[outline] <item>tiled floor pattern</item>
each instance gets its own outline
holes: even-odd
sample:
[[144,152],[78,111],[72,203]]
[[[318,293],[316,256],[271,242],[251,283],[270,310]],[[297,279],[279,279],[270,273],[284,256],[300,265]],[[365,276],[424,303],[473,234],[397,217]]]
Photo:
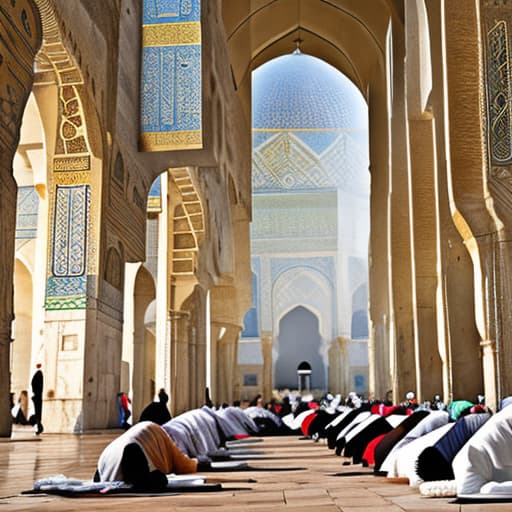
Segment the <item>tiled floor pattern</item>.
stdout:
[[209,474],[213,481],[221,481],[225,491],[213,493],[200,493],[155,497],[64,498],[50,495],[20,496],[20,492],[31,488],[35,479],[57,474],[86,479],[92,477],[98,456],[104,447],[117,433],[109,432],[82,436],[43,434],[39,439],[29,433],[16,433],[14,440],[0,442],[0,511],[42,511],[61,512],[68,511],[159,512],[204,512],[212,510],[226,512],[292,511],[297,512],[411,512],[512,511],[512,504],[456,505],[445,499],[422,499],[417,491],[404,484],[388,483],[385,478],[372,476],[371,470],[356,466],[342,466],[343,459],[334,455],[324,444],[290,437],[264,438],[263,442],[247,446],[255,450],[264,450],[266,459],[249,461],[252,466],[265,468],[301,467],[299,471],[263,471]]

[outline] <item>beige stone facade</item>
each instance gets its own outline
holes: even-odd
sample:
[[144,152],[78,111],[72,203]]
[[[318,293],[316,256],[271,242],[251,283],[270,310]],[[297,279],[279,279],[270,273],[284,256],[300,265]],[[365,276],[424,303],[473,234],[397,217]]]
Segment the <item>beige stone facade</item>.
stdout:
[[[45,386],[43,421],[48,431],[80,431],[114,426],[117,421],[117,392],[131,392],[135,418],[161,386],[170,392],[172,414],[203,404],[207,386],[215,403],[240,398],[237,350],[245,313],[252,306],[249,231],[251,216],[251,71],[271,59],[293,51],[299,38],[302,51],[325,60],[347,76],[360,90],[368,105],[371,189],[369,260],[369,393],[380,398],[390,389],[398,401],[412,388],[422,400],[440,391],[445,401],[484,394],[491,408],[512,391],[511,230],[512,100],[510,42],[512,4],[506,0],[329,0],[214,0],[171,2],[180,13],[163,12],[164,24],[137,0],[5,0],[0,9],[0,228],[2,265],[0,269],[0,436],[11,433],[8,394],[28,387],[35,362],[44,364]],[[329,354],[329,387],[351,377],[343,362],[344,344],[340,339]],[[262,349],[261,391],[269,399],[272,391],[272,333],[265,334]],[[146,199],[156,178],[160,178],[160,205]],[[171,56],[177,64],[154,73],[150,66]],[[193,16],[196,7],[197,17],[176,29],[172,16]],[[190,120],[167,130],[165,116]],[[200,78],[190,88],[186,77],[195,70]],[[172,68],[181,78],[169,84]],[[182,43],[193,58],[175,49]],[[160,111],[152,112],[157,90]],[[147,2],[159,10],[165,3]]]

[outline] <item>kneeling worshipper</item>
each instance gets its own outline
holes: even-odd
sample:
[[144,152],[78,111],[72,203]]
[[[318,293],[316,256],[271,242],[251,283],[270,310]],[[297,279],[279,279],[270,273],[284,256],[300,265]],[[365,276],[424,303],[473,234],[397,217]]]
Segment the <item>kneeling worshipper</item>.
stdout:
[[489,419],[471,438],[462,448],[456,456],[452,463],[456,484],[457,495],[497,495],[502,498],[509,498],[512,502],[512,406],[507,406]]
[[152,422],[140,422],[128,430],[108,445],[100,456],[94,480],[102,482],[123,481],[133,485],[136,490],[155,491],[166,489],[168,481],[166,475],[171,473],[180,474],[196,473],[198,469],[198,460],[189,458],[180,451],[167,434],[160,426]]
[[258,406],[250,406],[243,411],[246,415],[254,421],[258,428],[258,436],[267,435],[277,435],[288,434],[290,431],[283,422],[280,417],[269,410]]
[[381,465],[394,446],[400,441],[419,423],[430,414],[430,411],[416,409],[413,413],[408,416],[397,426],[387,434],[382,434],[369,443],[363,455],[363,462],[366,461],[370,465],[374,465],[377,473],[380,469]]
[[234,428],[235,426],[237,430],[249,433],[254,435],[258,434],[258,427],[252,418],[245,414],[243,410],[239,407],[231,406],[227,406],[229,407],[224,407],[218,410],[217,414],[231,423]]
[[305,434],[315,440],[326,437],[325,429],[327,425],[331,423],[334,418],[340,414],[336,412],[324,409],[320,409],[314,417],[312,417]]
[[[361,431],[374,422],[376,422],[372,430],[366,433],[366,435],[359,438],[366,440],[364,446],[360,444],[358,448],[362,448],[363,452],[360,453],[360,457],[356,457],[357,462],[354,459],[354,463],[362,462],[362,453],[363,453],[367,443],[379,435],[388,432],[398,425],[398,423],[404,419],[407,412],[405,408],[398,406],[386,406],[383,404],[374,404],[366,416],[365,413],[360,414],[343,430],[339,433],[336,442],[336,455],[340,455],[343,449],[349,440],[353,438],[355,433],[359,434]],[[380,421],[381,418],[395,416],[400,420],[395,423],[391,426],[389,422]],[[345,456],[351,457],[350,450],[345,452]]]
[[365,421],[361,423],[347,434],[345,438],[346,442],[343,453],[345,457],[352,457],[353,464],[358,464],[362,462],[363,454],[368,444],[377,436],[388,433],[395,428],[408,417],[404,415],[395,415],[393,414],[388,416],[372,415]]
[[396,460],[400,450],[413,441],[447,424],[449,420],[449,414],[445,411],[437,410],[435,411],[431,411],[429,415],[422,419],[411,431],[407,433],[405,437],[394,446],[381,465],[378,472],[386,474],[390,477],[397,477]]
[[[340,431],[335,441],[335,452],[337,456],[340,456],[346,443],[346,438],[347,434],[357,428],[362,423],[366,422],[366,420],[372,416],[371,412],[368,410],[360,413],[348,424]],[[373,416],[378,416],[377,414]],[[344,421],[341,422],[344,423]]]
[[347,407],[345,407],[338,416],[331,421],[325,428],[325,432],[327,439],[328,448],[332,450],[336,445],[336,441],[339,434],[344,428],[352,422],[355,417],[359,414],[360,410]]
[[388,472],[387,478],[408,478],[410,487],[418,487],[422,480],[417,476],[416,469],[416,462],[420,453],[428,446],[432,446],[449,430],[454,426],[454,423],[449,423],[432,431],[416,439],[402,448],[397,455],[395,467],[393,472]]
[[167,403],[169,399],[169,397],[163,388],[160,388],[158,395],[159,401],[150,403],[142,412],[140,416],[139,421],[151,421],[160,425],[162,425],[170,420],[171,420],[171,415],[167,407]]
[[457,400],[450,403],[449,409],[450,419],[455,422],[460,416],[466,413],[469,413],[469,411],[474,405],[473,403],[466,400]]
[[453,480],[454,476],[452,468],[452,462],[454,458],[467,441],[488,421],[491,416],[489,413],[477,413],[459,417],[453,428],[448,431],[443,437],[439,439],[435,445],[428,447],[419,455],[416,466],[416,471],[419,477],[424,481]]

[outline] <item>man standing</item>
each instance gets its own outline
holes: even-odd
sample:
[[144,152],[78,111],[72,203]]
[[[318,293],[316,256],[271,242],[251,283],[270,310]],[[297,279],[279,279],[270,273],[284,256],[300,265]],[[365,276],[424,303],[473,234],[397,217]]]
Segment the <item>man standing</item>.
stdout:
[[43,374],[41,368],[42,365],[39,362],[36,366],[36,371],[33,376],[31,382],[32,393],[33,393],[32,399],[34,404],[35,412],[35,425],[37,425],[36,435],[41,434],[44,430],[41,422],[42,416],[42,406],[43,384]]

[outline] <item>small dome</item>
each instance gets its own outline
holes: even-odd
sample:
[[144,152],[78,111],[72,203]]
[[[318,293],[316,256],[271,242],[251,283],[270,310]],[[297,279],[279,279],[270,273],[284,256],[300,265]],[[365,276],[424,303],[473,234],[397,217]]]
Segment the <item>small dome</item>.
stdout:
[[308,130],[323,129],[339,130],[354,129],[367,129],[365,102],[357,87],[346,77],[332,66],[317,58],[298,51],[273,59],[254,71],[252,85],[252,97],[253,129],[283,130],[304,129]]
[[307,361],[303,361],[298,365],[297,370],[306,371],[311,371],[311,365]]

